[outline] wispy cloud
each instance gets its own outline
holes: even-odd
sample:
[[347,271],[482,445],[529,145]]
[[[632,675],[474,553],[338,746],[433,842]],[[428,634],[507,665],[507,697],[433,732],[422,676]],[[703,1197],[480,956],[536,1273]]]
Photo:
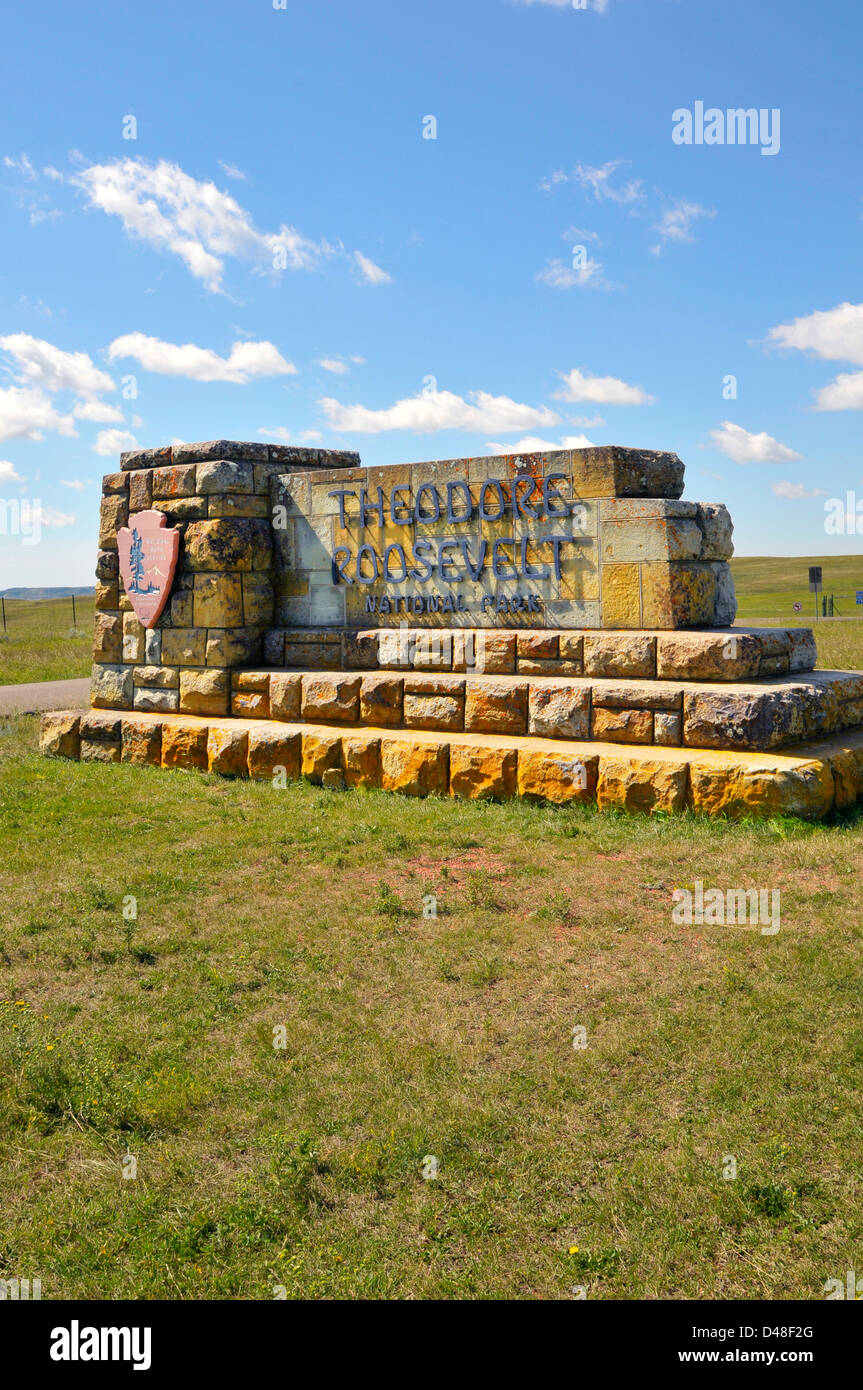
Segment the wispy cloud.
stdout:
[[521,430],[558,424],[559,417],[547,407],[534,407],[517,402],[506,396],[495,396],[483,391],[468,392],[464,397],[451,392],[435,390],[402,399],[385,409],[371,409],[360,404],[344,405],[332,398],[323,398],[320,404],[331,426],[339,432],[374,433],[402,430],[424,433],[458,429],[470,432],[494,433]]
[[19,482],[23,480],[16,470],[14,465],[10,461],[0,460],[0,483],[15,482]]
[[220,357],[215,351],[189,343],[180,345],[167,342],[136,332],[116,338],[108,348],[108,359],[133,358],[146,370],[154,373],[204,382],[226,382],[242,384],[259,377],[296,374],[296,366],[285,359],[271,342],[235,341],[227,358]]
[[129,432],[116,429],[106,429],[99,432],[93,448],[94,452],[101,456],[112,456],[124,451],[128,451],[138,447],[138,442],[135,436]]
[[799,460],[801,455],[765,432],[751,433],[740,426],[725,420],[719,428],[711,431],[711,437],[718,449],[730,459],[738,464],[757,463],[779,463]]
[[284,444],[307,444],[319,442],[323,437],[320,431],[311,429],[295,433],[284,427],[266,428],[261,427],[257,431],[259,435],[277,440]]
[[535,275],[536,280],[554,289],[565,290],[573,288],[608,289],[613,288],[603,276],[603,264],[587,255],[583,262],[577,265],[556,258],[547,260],[544,268]]
[[391,275],[359,251],[354,251],[354,262],[361,280],[365,283],[376,285],[390,283],[392,279]]
[[501,455],[523,454],[564,449],[596,447],[585,435],[563,436],[559,443],[548,441],[536,436],[526,436],[513,443],[504,443],[488,441],[485,446],[492,454]]
[[591,194],[597,202],[610,201],[624,207],[638,202],[644,197],[641,179],[628,179],[622,183],[613,181],[618,170],[628,164],[627,160],[618,159],[607,162],[599,167],[579,162],[570,173],[559,170],[541,181],[540,188],[544,191],[551,191],[560,184],[575,183]]
[[659,255],[667,242],[693,242],[695,239],[692,233],[693,224],[700,218],[712,218],[716,216],[715,210],[705,208],[699,204],[680,199],[674,202],[672,206],[666,209],[660,220],[653,228],[660,235],[660,242],[650,248],[653,255]]
[[782,480],[771,485],[774,495],[779,498],[794,500],[810,499],[827,495],[823,489],[806,489],[803,484]]
[[[824,360],[846,361],[863,366],[863,304],[843,303],[830,310],[813,312],[772,328],[768,335],[768,345],[802,351]],[[834,411],[863,409],[863,372],[840,374],[830,383],[816,391],[815,410]]]

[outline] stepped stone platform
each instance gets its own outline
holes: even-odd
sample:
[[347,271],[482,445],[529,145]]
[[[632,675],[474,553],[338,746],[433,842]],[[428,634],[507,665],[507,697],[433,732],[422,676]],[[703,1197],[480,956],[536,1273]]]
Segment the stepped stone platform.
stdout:
[[815,670],[816,644],[809,628],[734,628],[731,520],[723,505],[682,501],[683,463],[673,454],[613,447],[363,468],[357,454],[224,441],[123,454],[120,470],[103,479],[91,709],[45,715],[41,748],[49,756],[199,770],[274,781],[303,777],[333,788],[377,787],[407,794],[590,802],[630,810],[742,815],[786,813],[815,819],[852,805],[863,793],[863,673]]

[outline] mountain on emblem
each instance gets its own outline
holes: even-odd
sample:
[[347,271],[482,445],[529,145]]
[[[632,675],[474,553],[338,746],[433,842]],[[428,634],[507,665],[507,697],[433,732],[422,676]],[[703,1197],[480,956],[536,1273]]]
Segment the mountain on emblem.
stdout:
[[179,547],[179,533],[175,528],[167,529],[165,513],[154,510],[134,514],[130,520],[130,526],[119,529],[117,537],[120,572],[126,593],[139,620],[145,628],[153,628],[162,611],[169,593],[177,562]]

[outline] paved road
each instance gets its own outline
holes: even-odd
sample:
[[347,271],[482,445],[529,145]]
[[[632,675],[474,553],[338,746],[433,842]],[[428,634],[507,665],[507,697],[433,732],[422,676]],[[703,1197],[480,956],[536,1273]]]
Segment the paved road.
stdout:
[[0,716],[12,713],[29,713],[48,710],[72,708],[86,708],[89,704],[90,682],[89,678],[0,686]]

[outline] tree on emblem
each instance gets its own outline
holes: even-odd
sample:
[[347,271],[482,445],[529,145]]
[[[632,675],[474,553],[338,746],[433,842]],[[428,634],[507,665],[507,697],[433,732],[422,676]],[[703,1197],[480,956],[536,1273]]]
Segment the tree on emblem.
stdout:
[[132,592],[141,593],[144,569],[143,552],[143,543],[137,528],[133,528],[129,562],[131,573],[134,581],[131,587]]

